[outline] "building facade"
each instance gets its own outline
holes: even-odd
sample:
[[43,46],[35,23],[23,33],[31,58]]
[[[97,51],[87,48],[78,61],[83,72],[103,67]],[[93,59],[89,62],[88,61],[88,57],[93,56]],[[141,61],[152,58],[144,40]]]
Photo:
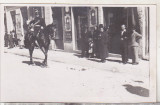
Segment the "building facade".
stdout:
[[57,7],[52,6],[38,7],[34,6],[34,7],[30,6],[16,7],[11,6],[9,7],[5,7],[5,20],[4,22],[5,26],[5,30],[8,34],[13,29],[16,31],[17,37],[21,39],[22,42],[23,40],[27,30],[27,21],[32,20],[35,16],[34,10],[35,8],[39,10],[40,12],[40,16],[45,19],[45,21],[46,25],[53,24],[51,23],[56,24],[58,32],[58,33],[55,39],[56,48],[59,49],[67,51],[77,51],[81,50],[81,39],[82,27],[87,26],[91,31],[95,28],[94,27],[100,25],[98,24],[102,24],[105,26],[109,28],[110,38],[109,50],[111,54],[112,53],[119,54],[120,52],[120,39],[119,41],[120,33],[120,27],[122,24],[126,24],[128,30],[130,30],[132,26],[136,26],[136,30],[143,36],[142,39],[138,39],[140,46],[139,50],[139,54],[143,59],[148,59],[149,55],[149,28],[150,30],[149,21],[149,7],[100,7],[102,6],[94,7]]

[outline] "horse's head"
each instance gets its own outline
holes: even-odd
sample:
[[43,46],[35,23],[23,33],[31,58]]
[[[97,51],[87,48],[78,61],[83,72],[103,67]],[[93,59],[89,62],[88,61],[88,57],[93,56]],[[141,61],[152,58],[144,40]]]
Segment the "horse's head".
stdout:
[[55,27],[55,25],[51,24],[50,27],[50,33],[54,33]]
[[54,33],[56,30],[56,26],[53,24],[51,24],[47,27],[49,28],[49,32],[48,30],[50,37],[51,35],[52,40],[55,36]]

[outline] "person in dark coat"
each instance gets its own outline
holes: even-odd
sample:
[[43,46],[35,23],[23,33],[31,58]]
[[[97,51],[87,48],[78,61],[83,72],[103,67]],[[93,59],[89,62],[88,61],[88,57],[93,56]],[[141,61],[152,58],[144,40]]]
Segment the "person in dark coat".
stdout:
[[107,56],[108,58],[107,44],[107,34],[104,30],[102,23],[99,27],[100,31],[99,35],[98,36],[98,43],[100,58],[102,63],[104,63],[106,58]]
[[8,47],[9,43],[9,35],[7,33],[6,31],[4,37],[5,47]]
[[12,31],[10,31],[9,38],[9,48],[13,48],[14,46],[13,39],[13,35],[14,35]]
[[93,50],[94,56],[98,57],[99,56],[98,43],[98,38],[99,32],[98,27],[97,25],[94,29],[93,36],[93,40],[94,46]]
[[90,32],[89,32],[87,27],[84,27],[82,30],[81,43],[81,48],[82,52],[81,53],[81,57],[85,57],[88,56],[89,42],[88,41],[90,34]]
[[121,38],[120,36],[121,40],[120,38],[121,44],[121,49],[122,63],[125,64],[126,64],[128,60],[128,33],[126,29],[126,27],[123,23],[123,25],[121,25],[121,30],[122,28],[121,33]]

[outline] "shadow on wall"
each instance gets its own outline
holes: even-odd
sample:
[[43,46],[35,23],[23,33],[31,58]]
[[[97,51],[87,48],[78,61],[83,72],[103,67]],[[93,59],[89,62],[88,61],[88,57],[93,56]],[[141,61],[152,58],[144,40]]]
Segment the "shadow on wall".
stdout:
[[134,94],[144,97],[149,97],[149,90],[139,86],[133,86],[129,84],[122,85],[127,88],[126,89],[126,90],[131,93]]

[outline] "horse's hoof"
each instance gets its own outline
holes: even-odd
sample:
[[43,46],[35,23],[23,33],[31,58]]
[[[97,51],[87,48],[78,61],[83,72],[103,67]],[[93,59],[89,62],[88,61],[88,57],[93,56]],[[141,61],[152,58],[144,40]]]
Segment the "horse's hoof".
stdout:
[[35,66],[35,63],[31,62],[30,63],[29,65]]
[[48,68],[48,65],[43,65],[45,64],[41,65],[42,68]]
[[42,62],[43,66],[47,66],[47,63],[44,61]]

